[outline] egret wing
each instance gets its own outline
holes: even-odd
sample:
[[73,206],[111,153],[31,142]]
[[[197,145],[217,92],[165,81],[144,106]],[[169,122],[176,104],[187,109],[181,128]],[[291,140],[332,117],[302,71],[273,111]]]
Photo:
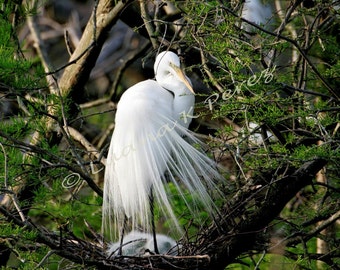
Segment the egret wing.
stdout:
[[[169,152],[169,147],[164,141],[165,134],[168,124],[164,118],[159,115],[171,115],[171,104],[172,95],[167,91],[160,87],[159,84],[152,80],[147,80],[135,85],[127,90],[123,95],[118,104],[118,108],[115,120],[115,128],[111,142],[106,165],[103,209],[104,215],[110,217],[115,216],[118,226],[124,222],[124,215],[130,218],[134,227],[139,223],[147,228],[150,221],[149,214],[149,203],[150,187],[159,182],[162,182],[161,178],[166,168],[166,161],[165,156],[160,153],[164,151]],[[162,196],[166,197],[164,193]]]
[[132,87],[126,91],[119,102],[116,117],[115,128],[110,147],[106,165],[103,209],[104,217],[114,217],[119,228],[123,228],[125,215],[129,219],[134,229],[140,226],[146,231],[150,231],[150,220],[149,199],[151,186],[157,202],[162,210],[179,230],[179,226],[166,190],[165,171],[167,175],[185,201],[186,193],[197,194],[196,199],[190,202],[186,201],[188,207],[194,214],[197,205],[202,203],[205,210],[210,213],[215,213],[217,210],[208,190],[218,191],[214,180],[220,178],[215,163],[200,150],[193,146],[203,144],[196,139],[188,129],[182,126],[173,114],[173,95],[163,88],[155,81],[147,80]]

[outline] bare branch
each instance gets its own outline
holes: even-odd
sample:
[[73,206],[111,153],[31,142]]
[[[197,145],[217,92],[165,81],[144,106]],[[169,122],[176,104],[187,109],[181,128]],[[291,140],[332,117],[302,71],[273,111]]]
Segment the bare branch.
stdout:
[[[60,80],[59,84],[61,91],[62,97],[71,96],[75,97],[76,93],[82,93],[84,86],[88,79],[91,71],[106,39],[108,32],[118,19],[121,12],[132,2],[131,0],[125,1],[118,1],[116,2],[108,0],[99,0],[98,6],[93,12],[85,29],[81,39],[77,47],[69,60],[71,62],[77,59],[76,63],[67,67],[64,72]],[[74,103],[78,100],[75,98]]]
[[333,96],[337,100],[339,100],[340,98],[339,94],[335,91],[320,73],[301,47],[297,42],[296,40],[293,40],[287,37],[280,34],[274,33],[270,31],[265,29],[257,24],[238,16],[235,12],[228,8],[224,6],[222,6],[223,9],[234,16],[258,29],[265,33],[286,41],[290,43],[296,48],[306,61],[310,67],[317,76],[321,81],[323,84]]
[[[147,11],[146,4],[147,2],[143,0],[139,0],[140,4],[141,15],[144,22],[144,24],[150,38],[150,40],[154,49],[158,48],[158,43],[156,38],[155,37],[155,32],[154,28],[152,24],[152,20]],[[157,6],[157,3],[156,4]]]
[[[50,69],[52,66],[51,62],[46,49],[44,43],[41,38],[39,28],[36,22],[36,16],[28,16],[27,20],[28,26],[29,26],[36,50],[37,50],[38,54],[43,66],[46,73],[46,77],[50,90],[51,94],[57,94],[57,87],[55,78],[50,73]],[[33,6],[37,7],[37,1],[33,1]]]
[[69,126],[65,127],[65,129],[67,129],[70,136],[75,140],[81,143],[87,151],[89,153],[90,153],[95,156],[99,161],[100,158],[100,162],[105,166],[106,164],[106,160],[105,158],[101,156],[100,152],[86,139],[80,132],[73,128]]

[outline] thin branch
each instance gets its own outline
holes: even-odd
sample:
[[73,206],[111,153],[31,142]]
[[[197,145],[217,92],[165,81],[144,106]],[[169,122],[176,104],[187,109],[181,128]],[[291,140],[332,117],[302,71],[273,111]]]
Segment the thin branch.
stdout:
[[[34,46],[37,51],[38,54],[45,71],[47,80],[51,94],[56,94],[57,92],[56,80],[55,79],[50,73],[50,69],[52,66],[52,64],[49,57],[46,49],[44,43],[41,38],[39,28],[36,21],[36,16],[28,16],[27,18],[27,22],[34,42]],[[36,7],[37,5],[37,1],[33,1],[32,5]]]
[[[218,82],[211,72],[207,65],[208,62],[204,54],[203,49],[200,49],[201,60],[204,70],[212,82],[214,86],[218,89],[218,91],[222,93],[226,91],[225,90]],[[200,44],[199,41],[198,44]]]
[[135,59],[149,46],[149,42],[145,42],[140,45],[138,51],[137,49],[135,53],[131,52],[129,52],[122,60],[121,58],[121,62],[118,68],[116,69],[114,79],[110,88],[109,93],[109,99],[112,100],[114,95],[115,94],[120,80],[124,70],[126,69],[129,63]]
[[143,0],[139,0],[140,4],[141,16],[144,22],[145,27],[147,31],[151,42],[154,49],[157,49],[159,45],[158,44],[157,40],[155,37],[155,32],[154,28],[152,24],[152,20],[147,11],[146,5],[147,1]]
[[310,238],[316,235],[326,228],[328,227],[335,222],[340,219],[340,211],[338,211],[326,220],[320,223],[315,229],[308,233],[309,238]]
[[[82,93],[84,86],[88,79],[106,39],[108,31],[109,31],[119,18],[120,13],[133,1],[131,0],[122,1],[100,0],[93,11],[91,17],[86,26],[80,41],[69,61],[71,63],[77,63],[67,66],[60,80],[59,84],[61,91],[62,97],[70,96],[75,97],[77,92]],[[77,100],[73,101],[77,103]]]
[[[68,233],[61,238],[57,233],[50,231],[43,227],[38,227],[33,224],[29,220],[24,222],[19,219],[5,208],[0,205],[0,212],[4,215],[6,219],[23,228],[27,231],[34,232],[36,233],[36,241],[48,246],[52,249],[51,253],[48,253],[40,263],[53,252],[58,255],[71,260],[76,263],[80,263],[87,266],[95,266],[100,269],[120,269],[149,269],[151,264],[153,269],[165,269],[172,270],[185,269],[189,270],[200,269],[202,270],[209,269],[210,258],[208,255],[180,256],[158,255],[148,255],[140,257],[130,257],[121,256],[110,259],[105,258],[101,247],[97,245],[78,238],[71,233]],[[61,243],[64,248],[59,248]]]
[[90,50],[91,50],[94,45],[94,43],[91,43],[79,56],[71,61],[70,61],[66,64],[61,66],[58,68],[53,70],[46,73],[46,75],[52,75],[59,72],[64,69],[75,64]]
[[[256,240],[256,235],[262,232],[266,227],[282,210],[291,198],[300,190],[304,187],[310,184],[315,175],[320,169],[326,165],[327,161],[320,159],[316,159],[306,163],[298,169],[293,172],[291,167],[289,174],[275,181],[272,181],[268,188],[267,196],[258,209],[245,218],[240,220],[239,224],[233,228],[232,232],[221,235],[221,228],[228,227],[228,220],[222,219],[220,224],[214,226],[208,229],[210,237],[201,244],[202,248],[201,252],[211,255],[213,259],[210,266],[216,269],[222,269],[243,252],[251,248]],[[273,177],[272,175],[267,175],[269,179]]]
[[69,126],[67,127],[69,135],[75,140],[81,143],[87,151],[88,152],[95,156],[99,161],[100,158],[100,161],[105,167],[106,163],[106,158],[102,157],[101,153],[78,131],[75,129]]
[[302,93],[311,95],[318,96],[326,98],[331,98],[330,96],[322,93],[312,91],[307,89],[303,89],[291,86],[284,83],[281,83],[282,87],[293,91],[297,91]]
[[278,38],[286,41],[292,44],[300,53],[313,71],[321,81],[323,84],[333,96],[337,100],[339,100],[340,98],[339,94],[335,91],[323,77],[315,66],[308,57],[304,51],[299,45],[296,40],[293,40],[287,37],[280,34],[274,33],[270,31],[265,29],[257,24],[250,21],[241,17],[233,11],[230,9],[222,5],[222,8],[229,13],[238,18],[242,21],[249,24],[254,27],[265,33]]
[[[285,238],[288,239],[288,238],[290,239],[286,241],[286,245],[290,245],[290,246],[298,244],[302,240],[300,239],[301,237],[305,240],[303,241],[307,241],[312,238],[319,234],[321,231],[328,227],[335,222],[340,219],[340,211],[339,211],[335,213],[327,219],[321,222],[319,222],[319,225],[314,228],[314,229],[307,233],[305,233],[299,232],[294,234],[289,237]],[[314,221],[317,222],[317,221],[318,220]]]
[[39,267],[43,267],[43,265],[48,258],[52,255],[56,253],[55,252],[54,250],[49,250],[45,256],[44,256],[36,267],[36,269],[41,268]]
[[[79,105],[80,108],[82,109],[86,109],[94,107],[103,105],[104,104],[109,102],[110,101],[110,97],[104,97],[102,98],[101,98],[84,103]],[[116,109],[116,106],[114,106],[114,109]],[[73,121],[75,121],[74,119]]]
[[2,151],[4,155],[4,177],[3,175],[4,179],[4,186],[7,190],[8,188],[8,169],[7,158],[7,154],[4,147],[2,143],[0,141],[0,146]]
[[[91,177],[86,174],[80,169],[76,166],[69,164],[63,159],[61,157],[54,154],[50,151],[41,148],[36,145],[17,140],[11,136],[0,130],[0,137],[1,137],[5,138],[13,143],[12,147],[16,147],[20,149],[21,149],[29,154],[30,152],[37,153],[47,156],[48,156],[53,160],[60,164],[61,167],[64,167],[69,170],[76,173],[77,174],[87,182],[87,183],[93,190],[95,192],[100,196],[102,196],[103,192],[96,184]],[[5,198],[3,198],[3,201],[1,201],[1,205],[4,205],[8,206],[8,201],[4,202]]]
[[17,210],[22,221],[25,222],[26,220],[24,214],[19,205],[19,203],[14,192],[12,190],[8,185],[8,165],[7,154],[5,149],[2,143],[0,141],[0,147],[3,153],[4,157],[4,184],[5,190],[7,190],[6,194],[12,201],[14,205]]

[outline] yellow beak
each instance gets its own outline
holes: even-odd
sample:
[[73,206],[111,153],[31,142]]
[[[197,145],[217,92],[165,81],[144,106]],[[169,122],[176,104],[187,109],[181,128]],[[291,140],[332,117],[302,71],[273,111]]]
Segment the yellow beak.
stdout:
[[194,95],[195,93],[191,85],[191,84],[186,76],[184,72],[180,67],[173,65],[171,65],[172,67],[175,71],[179,78]]

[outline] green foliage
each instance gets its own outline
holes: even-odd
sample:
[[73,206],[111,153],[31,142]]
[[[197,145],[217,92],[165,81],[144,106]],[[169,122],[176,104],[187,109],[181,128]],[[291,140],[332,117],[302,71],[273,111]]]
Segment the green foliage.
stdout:
[[[249,184],[253,185],[234,211],[238,215],[236,220],[247,220],[249,214],[258,209],[266,202],[268,193],[276,180],[284,181],[285,177],[310,161],[322,159],[329,163],[319,174],[325,179],[314,179],[312,184],[304,188],[286,206],[275,220],[264,229],[255,248],[239,256],[236,263],[231,264],[225,269],[316,269],[318,258],[316,254],[316,237],[326,239],[332,251],[339,248],[339,232],[333,235],[311,234],[319,224],[332,216],[339,208],[339,165],[340,161],[339,142],[339,102],[329,88],[337,92],[340,70],[339,54],[340,47],[336,33],[339,23],[334,16],[335,11],[332,1],[313,1],[316,6],[312,8],[297,6],[292,16],[284,24],[279,20],[273,23],[276,29],[284,25],[280,34],[294,40],[294,44],[286,40],[258,29],[248,33],[243,29],[241,20],[226,10],[240,14],[243,1],[230,1],[223,6],[222,1],[172,1],[182,12],[185,22],[183,29],[176,37],[181,37],[181,42],[170,39],[186,53],[194,53],[203,57],[188,69],[198,74],[212,92],[196,96],[203,101],[195,108],[208,124],[208,133],[216,139],[209,144],[216,151],[210,157],[227,156],[228,175],[226,200],[231,200]],[[79,170],[94,178],[102,179],[102,173],[90,173],[89,159],[93,156],[61,132],[60,128],[72,117],[68,112],[73,105],[73,99],[63,100],[59,95],[51,94],[46,86],[45,75],[39,58],[24,58],[17,37],[18,25],[11,23],[15,6],[19,16],[18,23],[24,23],[25,16],[37,13],[33,7],[20,5],[16,6],[16,1],[0,1],[2,8],[0,15],[0,83],[5,96],[0,95],[0,104],[8,97],[21,102],[17,114],[0,121],[0,142],[3,147],[0,152],[0,190],[9,194],[17,184],[25,181],[32,194],[17,204],[22,209],[29,205],[28,217],[38,226],[42,226],[55,234],[72,234],[84,240],[96,241],[84,221],[88,222],[95,232],[101,232],[101,198],[93,192],[79,174]],[[48,253],[48,260],[42,265],[48,269],[68,268],[72,263],[50,252],[46,245],[37,244],[37,231],[18,226],[0,216],[0,239],[15,252],[9,266],[21,269],[34,269]],[[210,221],[206,213],[197,204],[198,216],[193,218],[173,184],[169,184],[168,189],[172,195],[175,211],[189,236],[199,233]],[[102,131],[96,134],[104,134],[112,119],[96,113],[103,108],[83,109],[84,119]],[[165,231],[171,231],[171,227],[156,209],[159,223]],[[323,269],[330,269],[332,262],[338,263],[339,259],[335,258],[324,264]],[[39,142],[33,148],[29,144],[38,133]],[[185,194],[188,202],[195,200],[195,194]],[[288,2],[280,1],[285,12],[290,7]],[[50,127],[50,119],[56,127]],[[49,116],[52,110],[54,120]],[[83,133],[89,132],[84,128]]]
[[60,226],[65,226],[78,237],[83,238],[90,234],[89,230],[86,227],[84,221],[88,222],[96,231],[100,231],[101,225],[101,204],[98,200],[97,196],[89,195],[72,198],[72,191],[67,192],[67,188],[55,183],[54,184],[51,190],[43,190],[43,188],[37,191],[35,207],[30,212],[31,216],[40,220],[41,224],[54,231],[58,231]]
[[335,64],[330,67],[328,68],[330,69],[325,70],[325,76],[328,78],[339,78],[340,70],[340,60],[338,60]]
[[294,269],[299,269],[299,262],[291,260],[286,257],[281,255],[269,254],[256,254],[252,256],[250,257],[252,258],[242,258],[242,263],[237,263],[231,264],[224,269],[229,270],[239,270],[256,269],[257,265],[261,265],[261,269],[275,269],[279,270]]
[[21,91],[28,88],[29,89],[41,87],[44,76],[43,70],[40,64],[35,64],[34,61],[22,58],[21,54],[18,48],[17,39],[14,33],[14,29],[8,19],[11,14],[6,14],[6,10],[0,17],[0,64],[0,81],[13,91]]
[[8,224],[0,223],[0,231],[1,235],[11,235],[11,237],[16,238],[24,237],[22,238],[25,239],[30,240],[35,239],[36,235],[36,232],[32,231],[28,231],[23,228],[22,227],[11,224]]
[[[191,29],[186,37],[205,57],[205,66],[198,67],[206,84],[213,88],[218,85],[219,89],[207,96],[201,106],[210,112],[213,118],[219,120],[228,119],[233,125],[220,127],[215,134],[222,142],[218,148],[230,153],[237,162],[236,170],[231,172],[235,179],[235,186],[238,187],[252,179],[263,186],[278,179],[284,179],[288,169],[298,169],[309,161],[320,159],[328,161],[326,179],[332,179],[330,186],[335,189],[333,193],[318,187],[307,187],[301,191],[303,201],[295,204],[293,200],[281,213],[282,222],[279,220],[271,237],[276,237],[276,232],[284,232],[283,237],[291,238],[295,234],[307,234],[315,228],[315,223],[311,221],[319,217],[327,217],[335,213],[338,208],[340,195],[338,190],[339,174],[332,169],[339,165],[340,155],[338,147],[339,139],[339,105],[329,87],[333,87],[333,91],[338,92],[339,70],[338,56],[340,49],[338,37],[335,33],[338,23],[328,25],[327,29],[317,22],[318,13],[315,8],[296,7],[297,16],[292,16],[280,34],[295,41],[296,45],[286,40],[257,29],[250,35],[240,30],[240,22],[227,8],[236,13],[241,11],[236,3],[229,2],[223,4],[227,9],[222,8],[221,2],[186,2],[182,6]],[[302,244],[294,244],[286,249],[291,253],[284,253],[286,247],[280,247],[281,256],[264,253],[249,254],[239,258],[244,266],[237,264],[230,265],[226,269],[272,268],[274,264],[276,269],[299,268],[317,269],[317,260],[310,260],[307,254],[316,252],[316,241],[313,236]],[[316,5],[323,6],[330,12],[325,17],[334,19],[333,9],[328,9],[331,4],[318,1]],[[301,55],[295,45],[303,49],[307,58]],[[206,66],[212,67],[209,74],[205,73]],[[259,202],[264,201],[266,197],[259,194]],[[262,179],[263,175],[268,175],[269,179]],[[337,245],[332,242],[331,246],[336,249]],[[249,203],[249,209],[256,209]],[[285,5],[281,0],[281,5],[288,9]],[[281,21],[275,24],[279,28]],[[314,65],[314,71],[309,64]],[[324,263],[324,269],[329,269]],[[272,62],[267,61],[270,56]],[[309,222],[310,226],[303,225]]]
[[[179,219],[179,225],[187,231],[188,235],[192,236],[197,234],[197,232],[201,230],[209,224],[210,217],[207,214],[207,213],[197,199],[197,194],[188,193],[184,194],[179,194],[178,190],[173,183],[168,183],[167,186],[168,192],[171,194],[172,200],[173,209],[175,209],[175,214]],[[169,224],[164,217],[159,217],[162,222],[165,229],[170,230],[171,234],[172,233],[176,232],[170,227],[174,224]],[[190,205],[194,205],[197,207],[194,209],[189,209],[183,198],[184,195],[186,202]],[[192,217],[193,210],[197,215]],[[156,212],[160,212],[157,206],[156,208]],[[187,227],[188,223],[192,226]]]
[[298,145],[294,150],[294,151],[291,156],[292,161],[296,161],[298,164],[318,158],[324,158],[331,159],[332,161],[332,156],[330,156],[330,154],[335,156],[335,157],[339,154],[335,152],[334,152],[328,147],[327,146],[323,147],[312,146],[308,147],[304,145]]
[[[80,238],[92,237],[84,223],[85,219],[96,231],[100,231],[101,222],[100,201],[90,190],[79,195],[76,189],[63,186],[63,180],[72,172],[64,167],[74,162],[69,150],[63,151],[55,144],[51,144],[51,137],[45,136],[49,130],[46,123],[46,113],[54,106],[56,118],[62,119],[62,115],[59,96],[49,94],[46,90],[46,84],[44,71],[38,59],[26,59],[20,50],[16,34],[16,30],[11,21],[15,7],[17,14],[18,22],[22,22],[26,15],[34,13],[31,7],[16,6],[14,1],[7,1],[6,5],[1,0],[0,27],[0,79],[1,85],[0,106],[12,99],[21,102],[19,114],[0,120],[0,129],[1,133],[0,142],[2,146],[0,153],[0,178],[1,200],[4,194],[11,194],[14,187],[23,183],[31,190],[33,194],[28,194],[25,200],[17,201],[17,207],[23,209],[30,208],[28,215],[31,221],[54,232],[58,232],[63,225]],[[7,222],[5,218],[0,216],[0,228],[1,242],[8,246],[14,251],[7,266],[22,269],[35,269],[39,263],[50,250],[47,246],[37,244],[38,235],[36,231]],[[49,269],[56,269],[71,264],[54,254],[50,254],[44,265]],[[34,148],[29,146],[37,134],[41,134],[39,144]],[[67,110],[68,102],[64,102],[63,107]],[[26,99],[27,94],[33,99]],[[79,181],[78,187],[84,182]],[[34,99],[41,100],[34,103]]]

